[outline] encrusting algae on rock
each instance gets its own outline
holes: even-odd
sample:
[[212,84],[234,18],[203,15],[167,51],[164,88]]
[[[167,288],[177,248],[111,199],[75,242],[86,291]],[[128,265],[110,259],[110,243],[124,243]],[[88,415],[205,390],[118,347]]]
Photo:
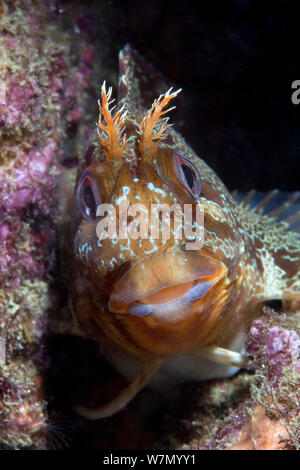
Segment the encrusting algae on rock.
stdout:
[[0,373],[0,446],[6,448],[46,448],[45,434],[47,429],[47,405],[43,397],[42,374],[49,365],[44,336],[47,330],[47,314],[52,302],[49,287],[50,273],[54,266],[56,241],[55,224],[58,202],[58,179],[67,126],[78,121],[79,98],[86,87],[90,68],[89,62],[90,49],[82,47],[78,66],[70,55],[71,47],[70,36],[60,33],[50,20],[51,12],[38,1],[1,1],[0,32],[0,140],[1,144],[0,163],[0,337],[1,344]]
[[300,448],[300,418],[299,409],[300,361],[299,313],[279,314],[267,307],[262,317],[253,322],[247,334],[247,351],[252,358],[252,374],[243,372],[230,380],[214,381],[200,386],[192,385],[186,386],[184,401],[192,403],[185,412],[181,412],[177,425],[180,429],[179,433],[172,432],[172,415],[167,418],[167,431],[169,431],[169,439],[164,443],[167,448],[198,450],[226,449],[237,450],[276,450]]

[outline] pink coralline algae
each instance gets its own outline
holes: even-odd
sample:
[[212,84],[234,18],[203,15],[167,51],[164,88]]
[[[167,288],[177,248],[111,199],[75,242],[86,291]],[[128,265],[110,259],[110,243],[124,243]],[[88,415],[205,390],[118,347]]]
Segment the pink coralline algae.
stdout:
[[18,161],[15,161],[10,167],[11,176],[10,182],[7,177],[7,173],[3,172],[0,178],[1,196],[0,204],[4,207],[7,212],[16,212],[32,204],[36,213],[46,213],[50,211],[48,199],[49,191],[54,190],[56,185],[58,170],[54,165],[55,154],[58,150],[57,142],[49,138],[44,143],[42,147],[36,147],[25,152],[21,151],[18,155]]
[[187,387],[185,402],[192,402],[190,414],[181,418],[182,428],[179,435],[171,434],[167,446],[179,449],[200,449],[263,450],[300,449],[300,441],[300,312],[292,312],[279,314],[266,307],[263,316],[252,322],[247,333],[246,349],[251,358],[252,373],[242,372],[230,379],[201,384],[200,386]]
[[[215,436],[221,438],[217,444],[223,448],[228,448],[234,450],[267,450],[300,449],[300,356],[299,313],[278,314],[266,307],[264,316],[253,322],[248,332],[247,351],[253,358],[252,363],[255,374],[250,387],[251,393],[251,400],[247,405],[243,404],[239,405],[229,417],[219,428]],[[240,417],[238,427],[233,417]],[[247,412],[243,417],[241,413],[242,409]]]
[[300,375],[300,337],[296,331],[281,327],[277,325],[270,327],[270,323],[263,318],[254,322],[249,332],[249,338],[247,346],[249,353],[255,355],[257,363],[261,361],[268,379],[273,384],[277,386],[287,367],[295,376]]
[[300,327],[300,314],[294,312],[279,315],[266,308],[266,315],[253,323],[249,331],[247,346],[248,353],[253,355],[253,366],[257,376],[257,381],[252,388],[252,395],[256,403],[262,405],[270,418],[284,426],[288,435],[288,443],[296,448],[300,448]]
[[[2,126],[10,126],[22,123],[22,118],[29,104],[34,107],[34,102],[37,96],[39,89],[37,82],[34,80],[27,79],[27,81],[21,85],[23,79],[22,75],[16,75],[7,85],[5,97],[2,101],[0,106],[2,118],[1,122]],[[6,46],[11,49],[18,47],[20,47],[20,43],[17,41],[12,42],[10,41],[6,41]]]
[[93,57],[92,47],[79,40],[77,52],[72,53],[70,36],[59,31],[49,11],[38,2],[17,0],[13,1],[7,0],[3,5],[0,23],[1,66],[0,71],[0,139],[1,143],[0,164],[0,313],[0,448],[46,448],[47,407],[42,394],[42,374],[49,362],[44,342],[47,325],[47,313],[52,303],[49,288],[55,258],[56,238],[55,221],[57,217],[59,198],[58,184],[65,141],[72,139],[67,134],[69,122],[73,125],[72,146],[76,135],[76,127],[85,110],[89,78]]

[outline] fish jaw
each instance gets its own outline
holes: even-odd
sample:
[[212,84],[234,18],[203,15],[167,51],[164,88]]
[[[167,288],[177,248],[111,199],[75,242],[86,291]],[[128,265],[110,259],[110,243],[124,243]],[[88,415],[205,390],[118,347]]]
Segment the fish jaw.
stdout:
[[[149,314],[144,316],[129,312],[115,313],[94,304],[90,310],[94,319],[105,335],[111,342],[124,350],[142,358],[167,357],[190,353],[197,350],[206,344],[214,341],[218,334],[221,323],[220,317],[228,299],[228,285],[226,277],[219,280],[206,294],[183,309],[173,310],[174,306],[169,304],[170,311],[161,305]],[[184,295],[182,301],[186,300]]]

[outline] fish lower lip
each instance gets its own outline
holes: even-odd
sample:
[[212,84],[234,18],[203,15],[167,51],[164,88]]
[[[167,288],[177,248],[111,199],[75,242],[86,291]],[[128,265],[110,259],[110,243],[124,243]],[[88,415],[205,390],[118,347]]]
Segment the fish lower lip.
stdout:
[[153,314],[153,307],[155,306],[151,305],[144,304],[138,303],[140,304],[134,304],[129,307],[128,312],[129,313],[131,313],[135,315],[143,317],[151,314],[152,312]]
[[162,313],[166,314],[169,312],[178,311],[179,309],[183,309],[190,305],[194,301],[199,299],[206,295],[213,285],[212,281],[202,281],[197,284],[192,288],[184,295],[175,300],[168,302],[160,304],[145,304],[138,302],[132,304],[128,306],[127,313],[143,317],[148,315],[158,313],[156,314]]
[[128,271],[124,272],[120,279],[116,282],[110,294],[108,305],[110,312],[118,314],[132,314],[140,317],[157,314],[160,318],[167,316],[174,317],[174,311],[179,318],[180,311],[188,314],[193,303],[205,296],[210,289],[227,274],[227,268],[222,262],[210,256],[191,251],[184,250],[164,252],[132,265]]

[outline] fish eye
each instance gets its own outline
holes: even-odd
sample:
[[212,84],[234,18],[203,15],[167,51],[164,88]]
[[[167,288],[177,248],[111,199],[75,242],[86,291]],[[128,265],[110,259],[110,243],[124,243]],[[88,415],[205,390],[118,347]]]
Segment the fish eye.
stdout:
[[100,198],[97,183],[94,177],[90,172],[86,171],[81,176],[77,184],[75,194],[76,192],[76,201],[80,211],[85,220],[92,221],[96,219],[97,208],[100,203]]
[[199,198],[201,191],[201,179],[198,171],[196,167],[187,159],[178,153],[174,151],[174,157],[176,170],[178,178],[181,182],[195,198]]

